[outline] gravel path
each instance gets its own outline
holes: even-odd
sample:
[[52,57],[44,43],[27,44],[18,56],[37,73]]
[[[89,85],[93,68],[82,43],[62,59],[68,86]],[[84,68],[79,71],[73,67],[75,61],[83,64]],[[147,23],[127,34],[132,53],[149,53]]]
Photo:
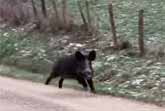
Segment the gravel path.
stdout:
[[0,111],[165,111],[165,108],[156,106],[155,105],[142,103],[130,100],[119,98],[108,96],[104,96],[96,95],[86,92],[78,91],[71,89],[66,88],[60,89],[57,88],[53,86],[46,86],[43,84],[30,82],[28,81],[11,79],[11,78],[0,77]]

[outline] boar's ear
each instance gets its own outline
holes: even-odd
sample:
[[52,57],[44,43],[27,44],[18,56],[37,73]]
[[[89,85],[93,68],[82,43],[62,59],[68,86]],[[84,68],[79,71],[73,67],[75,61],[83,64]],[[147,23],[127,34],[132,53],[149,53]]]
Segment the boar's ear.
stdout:
[[75,54],[76,59],[80,60],[84,60],[85,58],[83,54],[79,51],[76,51]]
[[89,54],[88,59],[91,61],[95,60],[96,56],[96,51],[92,50],[94,51],[90,51]]

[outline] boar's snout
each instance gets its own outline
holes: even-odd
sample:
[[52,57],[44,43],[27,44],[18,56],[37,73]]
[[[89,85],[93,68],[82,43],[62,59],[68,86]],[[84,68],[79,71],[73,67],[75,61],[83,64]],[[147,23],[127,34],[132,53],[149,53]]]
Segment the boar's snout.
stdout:
[[87,80],[88,80],[92,79],[92,75],[93,75],[91,70],[85,70],[83,73],[84,78]]
[[87,80],[88,80],[92,79],[93,75],[92,61],[94,61],[96,57],[96,53],[93,49],[93,51],[91,51],[88,53],[84,53],[80,51],[77,51],[75,54],[75,55],[77,62],[77,68],[76,68],[78,73],[78,75],[79,73],[81,77]]

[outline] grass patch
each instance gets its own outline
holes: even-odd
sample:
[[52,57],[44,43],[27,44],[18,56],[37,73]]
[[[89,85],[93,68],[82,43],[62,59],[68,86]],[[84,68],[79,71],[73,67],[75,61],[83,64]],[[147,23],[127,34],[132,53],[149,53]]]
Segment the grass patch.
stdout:
[[[112,55],[106,57],[102,60],[99,61],[95,63],[95,69],[105,71],[101,74],[97,73],[97,70],[95,79],[99,81],[98,87],[98,91],[101,93],[110,94],[115,96],[119,96],[133,98],[138,100],[142,100],[148,102],[158,103],[161,104],[165,104],[165,92],[164,81],[165,77],[164,69],[165,71],[164,63],[156,60],[156,61],[152,58],[142,58],[119,55],[112,54]],[[102,70],[103,66],[106,69]],[[101,65],[97,65],[98,62]]]
[[[43,83],[44,84],[48,76],[48,74],[35,73],[25,70],[12,66],[0,65],[0,76],[9,77],[15,78],[18,79],[29,80],[35,82]],[[65,87],[73,88],[81,90],[83,90],[82,86],[78,84],[79,83],[75,80],[70,80],[66,79],[63,85]],[[56,86],[57,88],[58,86],[58,82],[59,78],[55,78],[57,79],[53,79],[51,82],[51,84]]]
[[11,77],[19,79],[22,79],[29,80],[37,82],[43,82],[46,76],[43,74],[29,72],[29,71],[17,68],[13,66],[9,66],[11,67],[4,65],[0,65],[0,75],[3,76]]

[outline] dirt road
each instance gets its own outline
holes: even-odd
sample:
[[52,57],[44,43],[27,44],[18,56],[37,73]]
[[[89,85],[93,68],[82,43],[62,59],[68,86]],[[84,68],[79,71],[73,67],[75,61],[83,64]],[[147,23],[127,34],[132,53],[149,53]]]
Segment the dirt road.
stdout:
[[155,106],[155,105],[141,103],[125,99],[117,98],[109,96],[102,96],[96,95],[89,93],[80,91],[76,91],[71,89],[63,88],[65,89],[59,89],[55,87],[51,86],[46,86],[42,84],[29,82],[28,81],[18,80],[13,79],[9,78],[0,77],[0,111],[165,111],[165,108]]

